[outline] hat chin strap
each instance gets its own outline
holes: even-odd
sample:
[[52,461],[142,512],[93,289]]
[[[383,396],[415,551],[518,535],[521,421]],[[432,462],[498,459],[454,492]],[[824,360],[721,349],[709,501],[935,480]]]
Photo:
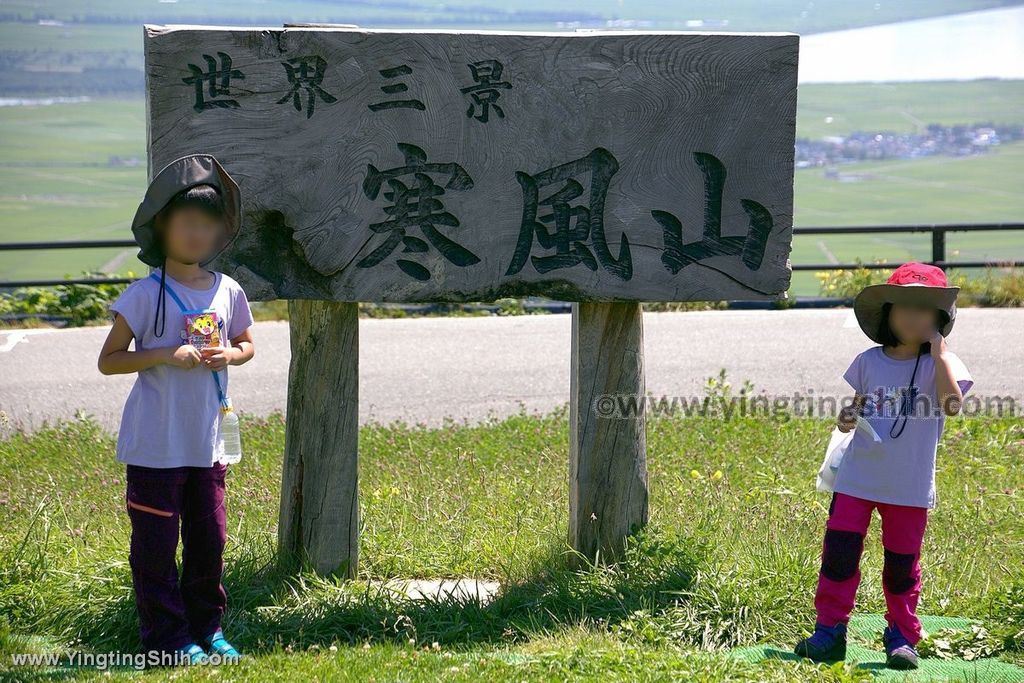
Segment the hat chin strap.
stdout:
[[[157,304],[154,321],[154,335],[161,338],[165,329],[166,317],[166,305],[165,294],[166,286],[165,282],[166,278],[166,264],[167,258],[165,254],[163,258],[163,263],[160,269],[161,271],[160,288],[158,294]],[[159,332],[157,332],[157,323],[158,319],[161,323]]]

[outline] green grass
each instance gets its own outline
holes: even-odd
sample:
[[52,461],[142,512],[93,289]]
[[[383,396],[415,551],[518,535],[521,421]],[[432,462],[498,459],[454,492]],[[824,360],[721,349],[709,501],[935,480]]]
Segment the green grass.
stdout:
[[[231,638],[255,658],[231,673],[253,681],[332,678],[392,680],[550,680],[667,679],[777,681],[854,680],[858,673],[784,661],[742,662],[728,656],[728,648],[763,643],[792,644],[813,621],[812,600],[828,497],[814,491],[813,480],[831,427],[822,420],[745,417],[651,419],[647,428],[652,520],[619,567],[572,571],[566,564],[567,436],[564,410],[541,416],[524,414],[482,425],[449,423],[440,428],[368,425],[360,433],[361,538],[359,578],[348,583],[311,575],[281,576],[273,568],[284,427],[281,416],[244,420],[245,457],[228,477],[229,540],[225,578],[230,604],[225,626]],[[86,419],[27,434],[15,432],[0,442],[0,609],[14,634],[0,640],[0,653],[35,651],[130,651],[138,646],[127,556],[128,520],[123,508],[123,467],[113,460],[114,438]],[[922,613],[976,619],[993,633],[1024,631],[1024,474],[1024,430],[1015,418],[950,418],[939,452],[939,504],[931,517],[923,551]],[[501,581],[503,592],[491,605],[458,605],[444,599],[410,602],[380,589],[388,578],[473,576]],[[866,544],[858,612],[884,612],[880,581],[881,553],[876,518]],[[999,657],[1024,665],[1021,642],[1004,641]],[[209,672],[191,672],[188,680],[217,677]]]

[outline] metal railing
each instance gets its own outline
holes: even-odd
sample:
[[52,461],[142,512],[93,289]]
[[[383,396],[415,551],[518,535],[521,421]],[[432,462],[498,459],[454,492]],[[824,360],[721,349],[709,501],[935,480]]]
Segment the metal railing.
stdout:
[[[978,223],[974,224],[937,224],[813,227],[794,227],[793,235],[836,235],[890,233],[931,233],[932,246],[931,263],[944,269],[959,268],[1011,267],[1024,267],[1024,260],[950,261],[946,259],[946,234],[953,232],[1003,231],[1024,231],[1024,223]],[[32,251],[66,249],[113,248],[134,248],[138,245],[132,240],[77,240],[73,241],[29,242],[0,242],[0,251]],[[34,286],[51,286],[71,284],[124,284],[132,282],[133,278],[70,278],[66,279],[47,279],[0,281],[0,289]],[[822,271],[863,268],[872,269],[885,269],[894,267],[895,263],[819,263],[815,264],[792,264],[793,271]]]
[[[927,262],[945,269],[956,268],[1014,267],[1024,266],[1024,261],[1019,260],[977,261],[947,261],[946,256],[946,235],[950,232],[1003,231],[1015,231],[1024,230],[1024,223],[980,223],[976,224],[928,224],[906,225],[817,227],[794,228],[794,235],[808,234],[830,235],[851,234],[898,233],[913,233],[930,232],[932,239],[932,258]],[[871,269],[885,269],[895,267],[893,263],[827,263],[823,264],[792,264],[793,271],[814,271],[864,268]]]
[[[23,242],[0,242],[0,252],[9,251],[37,251],[67,249],[120,248],[138,247],[134,240],[72,240],[70,241]],[[133,278],[68,278],[64,279],[56,279],[0,281],[0,289],[37,286],[50,286],[74,284],[127,284],[133,282]]]

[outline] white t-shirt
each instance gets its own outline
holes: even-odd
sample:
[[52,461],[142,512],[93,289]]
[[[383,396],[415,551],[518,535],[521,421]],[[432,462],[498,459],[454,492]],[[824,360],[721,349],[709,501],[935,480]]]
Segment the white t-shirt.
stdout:
[[[117,442],[117,460],[123,463],[158,468],[186,466],[209,467],[223,457],[218,391],[211,370],[200,365],[190,369],[161,364],[139,372],[124,406]],[[166,323],[161,337],[155,336],[154,323],[160,283],[148,276],[130,284],[109,309],[122,315],[134,334],[136,350],[182,345],[185,327],[184,316],[170,293],[166,293]],[[254,322],[244,290],[233,278],[216,271],[214,286],[207,290],[196,290],[166,275],[166,286],[174,291],[188,309],[215,309],[223,325],[221,332],[224,347]],[[224,391],[229,398],[227,369],[217,372]],[[155,268],[154,272],[159,279],[160,270]]]
[[[872,501],[927,508],[936,507],[935,460],[938,442],[943,430],[945,416],[938,401],[935,379],[935,364],[930,352],[922,353],[911,393],[906,394],[916,359],[894,359],[888,356],[880,345],[869,348],[856,356],[843,376],[856,393],[867,395],[863,415],[881,439],[878,444],[858,429],[853,437],[836,474],[833,490]],[[964,363],[952,352],[946,351],[954,378],[965,397],[974,382]],[[905,394],[914,404],[907,418],[898,418],[901,398]],[[900,435],[896,439],[889,435],[891,431]]]

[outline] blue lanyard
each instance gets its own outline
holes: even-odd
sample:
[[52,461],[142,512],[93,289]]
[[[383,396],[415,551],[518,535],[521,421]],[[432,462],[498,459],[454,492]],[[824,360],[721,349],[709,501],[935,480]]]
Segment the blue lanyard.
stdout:
[[[164,287],[166,291],[176,303],[183,314],[190,309],[184,304],[172,287],[164,281]],[[219,401],[223,406],[226,402],[226,397],[223,391],[217,370],[211,370],[216,385]],[[160,283],[160,278],[154,273],[150,273],[149,277]]]

